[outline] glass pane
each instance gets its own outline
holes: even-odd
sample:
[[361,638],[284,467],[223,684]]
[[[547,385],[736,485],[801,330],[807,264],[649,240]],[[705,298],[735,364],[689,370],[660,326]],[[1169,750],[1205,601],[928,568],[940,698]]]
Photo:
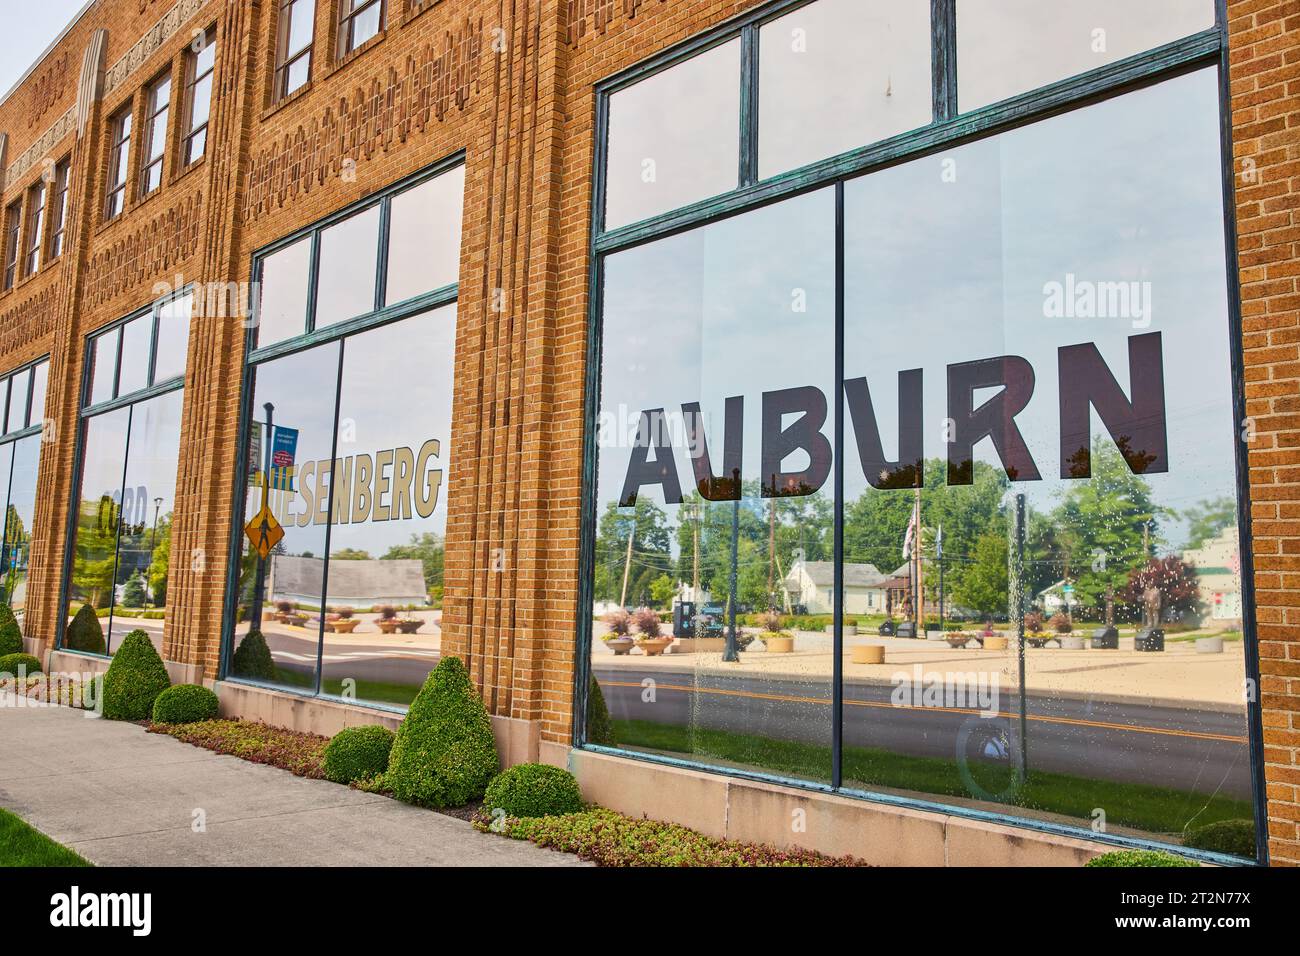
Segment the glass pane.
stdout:
[[[258,365],[254,373],[253,410],[255,426],[250,429],[249,464],[245,521],[251,521],[266,504],[286,533],[263,561],[246,535],[243,541],[233,655],[230,659],[230,675],[314,692],[321,630],[324,560],[329,508],[332,441],[340,343],[330,343]],[[287,464],[273,468],[269,484],[265,479],[273,446]],[[272,405],[270,442],[266,425],[268,403]]]
[[388,704],[409,705],[440,655],[447,478],[449,465],[456,311],[450,306],[348,338],[345,345],[331,529],[323,683],[323,693]]
[[104,654],[107,648],[105,637],[114,595],[116,546],[130,409],[122,408],[87,419],[84,427],[81,482],[73,547],[73,563],[69,591],[69,624],[83,605],[89,605],[95,612],[94,618],[84,617],[85,626],[69,627],[62,643],[64,648]]
[[899,3],[886,0],[818,0],[760,28],[759,175],[765,178],[932,122],[932,89],[930,11],[927,3]]
[[159,311],[154,376],[155,384],[185,375],[193,298],[190,294],[164,302]]
[[[212,75],[209,74],[193,86],[192,120],[189,129],[193,130],[207,123],[209,118],[212,83]],[[194,155],[196,156],[202,153],[202,148],[196,148]]]
[[353,32],[351,48],[355,48],[377,34],[380,28],[380,17],[382,6],[380,2],[376,2],[353,19]]
[[321,328],[374,310],[380,210],[376,205],[320,232],[320,260],[315,327]]
[[607,172],[606,228],[616,228],[738,187],[739,138],[740,41],[734,40],[702,53],[610,96]]
[[206,36],[203,48],[195,57],[196,65],[194,75],[199,76],[212,70],[215,62],[216,45],[214,33],[210,32]]
[[289,18],[287,46],[287,56],[291,57],[312,43],[314,18],[313,11],[310,0],[297,0],[285,8],[283,15]]
[[1138,4],[1127,0],[1056,0],[1048,4],[1038,0],[957,0],[958,85],[960,110],[968,111],[1107,64],[1212,27],[1215,21],[1214,0],[1146,0]]
[[460,166],[394,197],[391,201],[386,303],[393,304],[458,281],[465,168]]
[[[26,591],[41,439],[40,435],[30,435],[11,444],[13,460],[4,530],[4,552],[0,560],[0,571],[3,575],[3,598],[18,615],[25,606]],[[9,455],[0,451],[0,459],[7,463]]]
[[[1175,842],[1215,820],[1252,820],[1250,759],[1241,687],[1246,674],[1236,518],[1235,449],[1216,70],[1210,69],[846,183],[845,580],[868,563],[892,575],[885,588],[898,622],[916,621],[931,630],[936,643],[883,639],[889,665],[845,664],[845,698],[881,702],[899,660],[920,674],[892,690],[895,707],[846,707],[844,769],[848,786],[931,796],[1029,816]],[[1027,646],[1023,686],[1017,659],[1022,626]],[[1020,500],[1025,512],[1024,545],[1014,531]],[[910,487],[923,461],[924,489]],[[908,534],[918,505],[920,533]]]
[[87,405],[94,405],[114,398],[115,377],[120,327],[94,338],[91,353],[92,360],[90,395]]
[[[828,624],[835,578],[831,557],[833,500],[830,402],[835,368],[834,189],[823,190],[608,257],[605,268],[601,409],[593,612],[597,621],[590,662],[608,705],[618,746],[825,782],[831,773],[832,654]],[[633,608],[639,623],[626,641],[618,611]],[[668,676],[651,702],[643,693],[642,680]],[[659,618],[670,647],[652,638]],[[740,664],[727,662],[734,645]]]
[[9,397],[6,422],[4,430],[6,433],[22,429],[26,426],[26,408],[31,378],[31,369],[26,369],[11,376],[9,383]]
[[287,69],[287,81],[284,95],[288,95],[303,86],[310,77],[310,55],[295,60]]
[[115,651],[127,633],[137,628],[145,630],[161,654],[165,613],[174,493],[179,451],[183,391],[176,390],[133,406],[125,481],[121,501],[122,514],[116,573],[116,601],[110,629],[109,652]]
[[304,238],[262,259],[259,295],[257,344],[261,348],[305,333],[312,240]]
[[153,319],[151,314],[133,320],[122,326],[121,370],[119,374],[118,397],[125,396],[147,387]]
[[33,367],[33,382],[30,408],[29,425],[42,425],[45,420],[45,403],[47,391],[49,365],[48,361],[44,361]]

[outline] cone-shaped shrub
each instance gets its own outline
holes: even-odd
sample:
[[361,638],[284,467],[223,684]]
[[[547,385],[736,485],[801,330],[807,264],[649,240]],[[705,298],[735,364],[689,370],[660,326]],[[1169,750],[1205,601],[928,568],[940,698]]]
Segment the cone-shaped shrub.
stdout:
[[273,682],[276,678],[274,662],[268,645],[260,630],[252,630],[242,639],[231,660],[231,675]]
[[495,810],[503,810],[510,817],[540,817],[576,813],[583,809],[581,794],[577,781],[572,774],[561,768],[543,764],[521,764],[509,768],[493,779],[484,796],[483,810],[489,813]]
[[93,607],[85,603],[75,615],[65,634],[64,649],[100,654],[106,653],[106,645],[103,629]]
[[27,675],[37,674],[42,672],[40,660],[32,655],[24,653],[12,653],[0,656],[0,674],[6,674],[17,677],[22,669]]
[[165,666],[145,631],[137,629],[129,632],[117,650],[104,677],[103,688],[103,717],[116,720],[143,720],[151,717],[154,704],[159,695],[171,685]]
[[500,768],[490,719],[459,657],[444,657],[429,675],[396,734],[385,779],[395,797],[414,804],[432,807],[460,806],[480,797]]
[[0,657],[12,654],[19,654],[25,651],[20,628],[9,605],[0,603]]
[[586,713],[586,743],[612,747],[616,745],[613,726],[602,691],[593,674],[590,679]]
[[1256,837],[1254,821],[1246,819],[1223,820],[1205,826],[1186,834],[1184,846],[1208,851],[1217,852],[1252,858],[1256,855]]
[[333,737],[324,750],[323,767],[326,778],[337,783],[349,784],[355,781],[368,780],[386,772],[394,739],[394,733],[386,727],[377,724],[343,729]]
[[152,709],[152,720],[156,723],[179,724],[215,719],[218,715],[219,701],[216,694],[202,686],[193,684],[183,684],[166,688],[157,696]]

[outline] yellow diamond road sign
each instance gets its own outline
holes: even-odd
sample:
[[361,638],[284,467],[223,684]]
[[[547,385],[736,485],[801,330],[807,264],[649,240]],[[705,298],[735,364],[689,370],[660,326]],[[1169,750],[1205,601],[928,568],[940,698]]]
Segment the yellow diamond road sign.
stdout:
[[283,526],[279,523],[268,507],[264,505],[258,513],[244,528],[246,535],[261,558],[265,559],[278,542],[284,537],[285,533]]

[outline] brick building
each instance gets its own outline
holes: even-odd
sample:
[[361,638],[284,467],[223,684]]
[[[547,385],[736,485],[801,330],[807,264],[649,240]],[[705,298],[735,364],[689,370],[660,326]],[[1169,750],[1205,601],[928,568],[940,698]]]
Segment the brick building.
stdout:
[[[1077,0],[1043,21],[1032,3],[947,0],[904,4],[635,0],[94,0],[0,104],[4,280],[0,296],[0,373],[5,379],[5,590],[31,647],[65,670],[99,669],[132,627],[150,632],[177,679],[216,682],[226,712],[326,732],[350,723],[396,720],[439,654],[463,656],[497,724],[505,758],[569,764],[594,800],[731,835],[857,853],[882,863],[1076,861],[1105,843],[1179,844],[1205,822],[1245,820],[1261,861],[1300,864],[1300,264],[1300,4],[1287,0],[1171,0],[1144,6]],[[782,602],[771,586],[801,560],[911,566],[920,607],[947,573],[952,603],[1006,622],[981,648],[884,642],[891,666],[858,665],[844,620],[798,624],[791,659],[706,644],[661,657],[609,654],[595,605],[640,605],[701,573],[724,614]],[[1138,611],[1121,612],[1119,650],[1037,647],[1017,655],[1020,612],[981,606],[980,569],[998,568],[1016,594],[1077,581],[1081,621],[1138,582],[1149,562],[1172,559],[1230,527],[1239,528],[1240,632],[1179,622],[1156,659],[1134,645]],[[990,672],[1012,689],[983,724],[958,705],[888,707],[896,666]],[[594,673],[616,721],[617,740],[588,740],[583,717]],[[401,589],[368,564],[331,593],[329,566],[347,560],[403,562]],[[1050,777],[1073,802],[1025,789],[1030,754]],[[292,563],[320,598],[275,599]],[[387,611],[392,591],[408,591],[419,560],[428,594]],[[287,532],[261,556],[246,522]]]

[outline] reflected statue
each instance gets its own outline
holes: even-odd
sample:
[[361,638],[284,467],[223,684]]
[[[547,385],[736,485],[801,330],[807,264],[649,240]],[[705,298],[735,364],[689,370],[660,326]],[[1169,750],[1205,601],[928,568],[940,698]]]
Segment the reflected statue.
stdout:
[[1149,628],[1158,628],[1160,624],[1160,617],[1162,597],[1158,588],[1150,584],[1142,593],[1143,605],[1143,626]]

